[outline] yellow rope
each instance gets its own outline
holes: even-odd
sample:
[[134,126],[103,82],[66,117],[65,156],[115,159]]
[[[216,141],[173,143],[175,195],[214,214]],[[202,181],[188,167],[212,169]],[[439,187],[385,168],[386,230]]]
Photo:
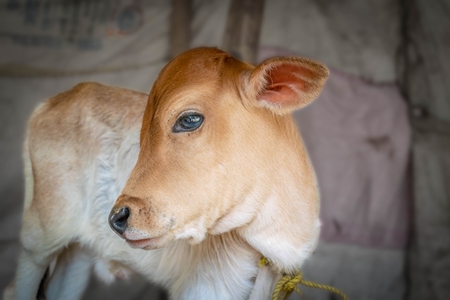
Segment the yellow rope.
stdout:
[[[272,296],[272,300],[286,300],[292,293],[294,291],[298,293],[301,297],[302,293],[301,290],[296,285],[303,285],[311,288],[315,288],[324,290],[338,295],[344,300],[348,300],[348,298],[343,292],[336,288],[326,285],[317,283],[303,279],[303,275],[300,271],[298,274],[293,276],[287,275],[282,276],[277,283],[273,291]],[[263,256],[260,261],[260,266],[270,265],[269,264],[268,260]]]
[[261,257],[259,264],[261,268],[263,266],[267,266],[269,265],[269,261],[264,257]]

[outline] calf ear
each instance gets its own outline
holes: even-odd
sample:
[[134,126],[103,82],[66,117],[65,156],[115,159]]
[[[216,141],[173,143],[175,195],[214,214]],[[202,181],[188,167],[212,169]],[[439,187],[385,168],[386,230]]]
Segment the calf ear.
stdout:
[[254,68],[251,72],[248,79],[248,84],[246,88],[246,94],[255,105],[261,107],[265,107],[278,114],[286,114],[304,107],[313,101],[319,94],[329,74],[328,69],[320,63],[307,59],[296,57],[279,57],[266,60]]

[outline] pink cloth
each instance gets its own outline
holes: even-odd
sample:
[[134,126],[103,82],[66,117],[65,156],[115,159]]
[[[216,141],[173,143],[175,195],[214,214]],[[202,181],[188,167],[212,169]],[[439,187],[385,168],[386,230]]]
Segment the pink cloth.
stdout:
[[[322,224],[321,239],[330,242],[340,242],[372,247],[395,248],[406,247],[410,224],[410,215],[412,202],[409,193],[407,172],[410,144],[410,127],[407,114],[407,107],[395,84],[374,84],[353,76],[331,69],[331,75],[318,99],[308,107],[296,113],[295,117],[309,152],[317,174],[321,195],[321,218]],[[294,54],[271,48],[262,48],[260,52],[261,59],[273,56]]]

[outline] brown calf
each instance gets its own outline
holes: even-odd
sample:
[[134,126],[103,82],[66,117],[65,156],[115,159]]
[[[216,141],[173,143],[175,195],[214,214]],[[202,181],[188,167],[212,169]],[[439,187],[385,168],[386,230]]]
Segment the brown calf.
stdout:
[[[161,72],[148,97],[140,93],[93,83],[84,83],[45,102],[33,114],[30,120],[25,148],[26,199],[21,240],[22,248],[15,280],[5,292],[5,298],[30,299],[35,298],[41,278],[48,267],[50,276],[46,286],[47,297],[51,299],[79,299],[87,283],[91,267],[107,282],[135,271],[169,289],[171,297],[178,299],[267,299],[280,272],[296,272],[314,248],[319,230],[319,199],[314,172],[290,112],[305,106],[317,97],[328,75],[327,68],[310,60],[294,57],[272,58],[255,67],[242,62],[219,50],[210,48],[197,48],[182,54],[169,63]],[[270,267],[258,267],[258,260],[262,255],[272,262]]]

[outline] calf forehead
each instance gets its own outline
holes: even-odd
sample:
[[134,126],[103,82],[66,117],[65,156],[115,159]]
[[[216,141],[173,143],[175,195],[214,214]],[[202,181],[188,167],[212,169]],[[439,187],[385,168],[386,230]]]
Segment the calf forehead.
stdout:
[[213,90],[225,86],[221,83],[237,81],[239,72],[247,65],[235,59],[225,52],[214,48],[198,48],[189,51],[177,57],[173,60],[161,71],[160,75],[153,88],[153,94],[157,101],[165,100],[170,97],[175,93],[192,89],[196,89],[201,86]]

